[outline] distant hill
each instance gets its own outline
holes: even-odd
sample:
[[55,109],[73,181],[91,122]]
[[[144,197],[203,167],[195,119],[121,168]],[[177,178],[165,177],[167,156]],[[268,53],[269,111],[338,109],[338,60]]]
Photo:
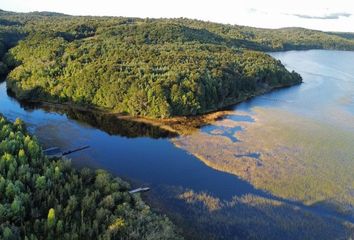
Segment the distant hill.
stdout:
[[36,11],[28,13],[32,15],[45,16],[70,16],[62,13],[55,12],[41,11],[40,11]]
[[354,40],[354,33],[344,32],[328,32],[328,34],[332,34],[337,36],[351,40]]

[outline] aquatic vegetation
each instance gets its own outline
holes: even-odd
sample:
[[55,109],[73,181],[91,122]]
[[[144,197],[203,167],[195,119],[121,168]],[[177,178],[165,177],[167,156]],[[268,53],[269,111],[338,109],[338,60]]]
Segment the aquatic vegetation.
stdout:
[[177,197],[180,199],[182,199],[186,201],[187,203],[194,204],[197,202],[201,202],[210,212],[218,210],[222,207],[221,204],[220,200],[209,195],[203,192],[204,193],[196,194],[192,190],[184,192]]
[[135,122],[149,125],[160,128],[162,130],[166,131],[180,135],[189,135],[195,132],[199,131],[199,128],[210,124],[214,124],[216,120],[221,119],[234,114],[234,111],[225,110],[223,111],[218,111],[205,114],[201,115],[185,117],[184,116],[176,117],[165,119],[155,119],[143,117],[136,117],[121,115],[119,114],[115,115],[119,120]]
[[[295,206],[282,202],[250,194],[228,199],[221,199],[205,192],[197,192],[190,189],[186,189],[179,187],[173,188],[169,187],[162,187],[157,190],[159,193],[149,200],[160,207],[175,222],[186,229],[186,238],[198,240],[207,239],[270,239],[274,240],[281,239],[346,239],[354,234],[354,224],[333,217],[327,216],[322,216]],[[192,229],[187,226],[194,226]]]
[[[354,184],[354,163],[353,159],[354,153],[353,143],[354,135],[352,131],[283,111],[270,108],[256,108],[252,116],[256,122],[234,122],[234,127],[241,126],[245,129],[236,133],[239,142],[233,142],[226,136],[209,134],[200,132],[187,136],[183,136],[173,140],[176,145],[192,153],[208,165],[216,169],[234,174],[248,181],[258,188],[266,190],[279,197],[301,201],[309,205],[317,206],[321,205],[330,206],[339,212],[348,213],[353,211],[354,200],[353,196]],[[233,126],[229,119],[217,121],[216,125]],[[259,153],[259,155],[252,155],[252,153]]]

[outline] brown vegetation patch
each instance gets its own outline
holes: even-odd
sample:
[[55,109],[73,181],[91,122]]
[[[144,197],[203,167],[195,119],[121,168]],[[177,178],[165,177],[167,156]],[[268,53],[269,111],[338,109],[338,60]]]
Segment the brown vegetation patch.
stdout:
[[[351,211],[354,200],[350,193],[354,188],[354,163],[353,159],[354,153],[353,143],[354,139],[354,132],[339,128],[325,123],[302,117],[286,112],[269,108],[265,109],[254,109],[253,117],[257,121],[253,123],[245,122],[234,122],[234,126],[241,126],[244,130],[237,133],[238,142],[232,142],[227,136],[210,134],[202,132],[196,132],[190,135],[172,139],[175,145],[188,151],[195,155],[210,167],[237,175],[253,184],[257,188],[264,189],[280,197],[299,200],[307,204],[324,204],[330,202],[340,211],[344,212]],[[218,121],[215,125],[221,125],[232,126],[230,118]],[[258,164],[254,158],[249,157],[249,153],[261,153],[259,159],[262,164]]]

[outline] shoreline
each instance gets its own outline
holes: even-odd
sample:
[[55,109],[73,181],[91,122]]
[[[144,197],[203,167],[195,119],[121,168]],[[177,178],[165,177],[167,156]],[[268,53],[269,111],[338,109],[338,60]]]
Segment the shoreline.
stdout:
[[180,135],[187,135],[195,131],[201,127],[209,124],[221,118],[234,112],[231,108],[236,105],[249,100],[253,98],[276,90],[295,86],[300,84],[303,82],[287,85],[282,85],[260,89],[253,93],[246,95],[241,98],[228,101],[231,102],[216,109],[210,109],[201,114],[197,115],[176,116],[168,118],[155,118],[140,116],[135,116],[119,113],[102,108],[86,105],[81,105],[70,102],[65,102],[61,103],[38,99],[36,100],[30,100],[18,99],[15,92],[7,86],[7,81],[5,81],[8,92],[9,90],[9,95],[18,101],[22,104],[35,108],[53,108],[62,110],[66,110],[70,109],[95,113],[109,116],[113,116],[118,120],[123,120],[146,124]]

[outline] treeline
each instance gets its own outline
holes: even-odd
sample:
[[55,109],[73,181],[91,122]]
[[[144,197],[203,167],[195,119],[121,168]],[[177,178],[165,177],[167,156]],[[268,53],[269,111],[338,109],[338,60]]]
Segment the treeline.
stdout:
[[8,22],[0,19],[0,78],[6,76],[6,75],[10,69],[8,67],[6,63],[5,64],[3,58],[4,60],[5,55],[10,48],[16,45],[19,40],[25,36],[25,34],[21,32],[22,31],[18,29],[10,24],[10,26],[7,26]]
[[[195,115],[218,109],[244,99],[261,91],[277,87],[299,83],[301,79],[298,74],[288,72],[280,62],[263,53],[241,49],[247,41],[233,41],[206,29],[198,28],[187,20],[158,20],[123,18],[106,18],[61,16],[35,13],[31,14],[15,14],[7,13],[2,17],[17,25],[28,35],[4,57],[8,68],[15,68],[8,77],[8,85],[18,98],[29,100],[41,100],[59,102],[71,102],[77,104],[101,108],[132,115],[164,118],[179,115]],[[249,48],[257,43],[250,43]]]
[[272,30],[220,24],[187,19],[146,19],[115,17],[75,17],[56,13],[40,12],[26,14],[22,13],[0,12],[0,26],[15,29],[24,36],[21,41],[5,55],[4,60],[6,69],[13,69],[8,77],[8,85],[18,98],[34,101],[48,101],[74,104],[100,108],[115,112],[126,113],[131,115],[163,118],[181,115],[195,115],[215,110],[276,87],[288,86],[301,82],[301,77],[295,73],[289,73],[282,64],[266,54],[258,51],[272,51],[298,49],[331,49],[354,50],[354,41],[350,38],[342,35],[298,28]]
[[319,49],[354,50],[353,33],[346,33],[326,32],[301,28],[266,29],[201,21],[183,18],[173,19],[148,19],[120,17],[76,17],[57,13],[45,12],[19,13],[0,11],[0,26],[16,27],[27,32],[40,31],[60,35],[67,40],[72,40],[89,36],[105,34],[108,35],[115,35],[119,41],[123,40],[140,44],[145,43],[185,42],[194,41],[201,43],[210,43],[232,47],[256,50],[268,51]]
[[30,240],[41,239],[147,239],[181,239],[177,235],[173,225],[167,218],[156,215],[142,201],[138,196],[133,196],[128,193],[129,185],[118,178],[114,179],[106,172],[101,170],[94,172],[88,169],[76,170],[71,167],[69,161],[62,159],[50,160],[44,156],[40,146],[36,140],[26,132],[24,124],[20,120],[16,120],[13,124],[0,115],[0,239],[8,240],[15,239],[26,239]]

